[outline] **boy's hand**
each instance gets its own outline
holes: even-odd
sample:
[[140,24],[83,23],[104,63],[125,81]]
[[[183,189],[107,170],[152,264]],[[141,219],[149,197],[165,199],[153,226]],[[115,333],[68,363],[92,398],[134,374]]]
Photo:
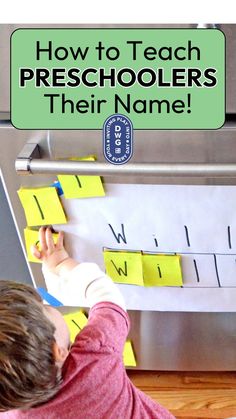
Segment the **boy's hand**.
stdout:
[[63,232],[59,232],[58,238],[56,244],[54,244],[52,233],[50,228],[41,227],[39,231],[39,238],[41,250],[39,250],[36,245],[31,246],[31,251],[34,256],[45,264],[48,269],[57,274],[59,274],[66,269],[71,269],[79,263],[70,258],[67,252],[64,247],[63,240],[64,240],[64,236]]

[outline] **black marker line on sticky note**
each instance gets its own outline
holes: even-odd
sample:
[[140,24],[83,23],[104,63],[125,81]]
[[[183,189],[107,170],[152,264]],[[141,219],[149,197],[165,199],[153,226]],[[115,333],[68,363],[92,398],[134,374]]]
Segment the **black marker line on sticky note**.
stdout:
[[195,271],[196,273],[197,281],[199,284],[200,281],[199,274],[196,261],[197,260],[193,259]]
[[158,273],[159,273],[159,277],[162,278],[162,275],[161,270],[159,266],[160,265],[157,265]]
[[79,188],[82,188],[82,186],[79,178],[76,174],[75,177],[77,181]]
[[232,247],[231,242],[231,234],[230,227],[229,225],[227,229],[228,233],[228,241],[229,249],[233,248]]
[[219,287],[221,287],[219,276],[217,264],[216,256],[214,253],[213,257],[214,255],[214,261],[216,273],[216,275]]
[[72,319],[71,321],[81,330],[80,326]]
[[45,218],[43,212],[41,208],[38,200],[36,196],[37,195],[33,195],[33,199],[34,198],[38,208],[40,212],[41,217],[44,221]]
[[127,267],[127,263],[125,260],[124,265],[124,272],[123,269],[119,267],[118,269],[117,267],[113,261],[112,259],[111,262],[119,275],[121,276],[123,274],[125,276],[129,275],[128,274]]
[[187,226],[184,226],[185,230],[186,238],[188,247],[190,247],[190,243],[188,230]]

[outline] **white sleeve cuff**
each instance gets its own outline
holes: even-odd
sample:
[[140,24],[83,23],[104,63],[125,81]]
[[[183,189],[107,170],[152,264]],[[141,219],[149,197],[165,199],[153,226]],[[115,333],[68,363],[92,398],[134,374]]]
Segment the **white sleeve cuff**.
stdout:
[[49,271],[44,264],[42,268],[48,291],[51,294],[65,305],[72,306],[87,306],[91,307],[99,302],[107,301],[118,305],[125,310],[125,304],[124,299],[118,288],[108,276],[94,263],[80,263],[65,276],[61,277]]

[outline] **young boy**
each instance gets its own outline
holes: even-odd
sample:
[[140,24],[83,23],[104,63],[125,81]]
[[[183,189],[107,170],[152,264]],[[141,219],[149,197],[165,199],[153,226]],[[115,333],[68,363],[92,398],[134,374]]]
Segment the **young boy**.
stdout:
[[129,320],[122,295],[109,277],[102,272],[95,263],[79,263],[68,256],[63,244],[63,234],[59,233],[58,242],[54,244],[50,229],[40,228],[40,238],[41,252],[35,246],[32,253],[42,261],[46,283],[50,288],[60,286],[67,292],[79,292],[84,294],[91,308],[87,325],[77,336],[74,344],[70,348],[69,332],[62,316],[56,309],[44,305],[36,291],[27,286],[9,281],[0,281],[0,418],[49,419],[155,419],[174,419],[171,414],[140,391],[133,385],[126,374],[122,357],[123,348],[129,329]]

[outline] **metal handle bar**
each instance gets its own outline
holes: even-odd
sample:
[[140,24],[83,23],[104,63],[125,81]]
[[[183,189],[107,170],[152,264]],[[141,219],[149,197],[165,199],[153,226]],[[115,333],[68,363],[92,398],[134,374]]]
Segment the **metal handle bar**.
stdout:
[[226,164],[218,163],[137,163],[131,163],[120,165],[87,161],[57,160],[58,161],[40,159],[35,157],[39,157],[39,148],[37,144],[31,144],[27,143],[15,162],[16,171],[20,174],[56,174],[89,175],[101,175],[99,176],[112,175],[127,176],[132,175],[151,176],[174,177],[236,177],[236,163],[230,163]]

